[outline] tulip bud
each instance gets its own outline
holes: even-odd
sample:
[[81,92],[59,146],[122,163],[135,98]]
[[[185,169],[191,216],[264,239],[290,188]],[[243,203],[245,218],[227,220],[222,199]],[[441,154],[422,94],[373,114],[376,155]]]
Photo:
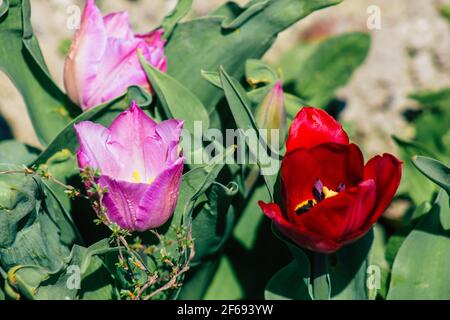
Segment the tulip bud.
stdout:
[[284,102],[284,95],[281,83],[282,82],[278,81],[273,88],[264,99],[257,109],[256,114],[256,120],[259,128],[264,129],[269,129],[267,140],[270,145],[271,143],[271,129],[278,129],[279,133],[280,143],[284,142],[286,135],[286,112]]
[[162,29],[142,35],[134,34],[128,22],[128,16],[127,12],[113,13],[103,16],[93,0],[87,0],[81,19],[80,27],[75,34],[70,50],[65,62],[64,83],[67,93],[71,100],[85,110],[103,103],[124,94],[130,85],[139,85],[152,92],[148,79],[139,61],[137,52],[140,51],[149,64],[163,71],[166,71],[166,59],[164,55],[164,46],[165,42],[162,38]]

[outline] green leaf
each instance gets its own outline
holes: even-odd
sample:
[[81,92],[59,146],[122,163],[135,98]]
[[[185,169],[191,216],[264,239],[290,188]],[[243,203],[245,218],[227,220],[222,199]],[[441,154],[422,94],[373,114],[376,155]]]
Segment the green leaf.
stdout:
[[83,258],[79,266],[82,274],[82,278],[80,290],[80,298],[84,300],[106,300],[117,299],[117,295],[115,291],[114,284],[112,277],[101,258],[102,255],[110,252],[117,251],[117,248],[110,247],[108,239],[103,239],[84,250]]
[[[245,293],[242,288],[239,279],[236,275],[233,267],[231,262],[228,257],[224,255],[219,264],[218,268],[212,281],[203,299],[206,300],[239,300],[245,298]],[[224,283],[223,279],[227,279]]]
[[446,300],[450,299],[450,286],[448,280],[450,276],[450,238],[449,229],[444,229],[441,223],[443,215],[450,216],[449,200],[448,196],[442,189],[430,212],[425,215],[410,234],[406,238],[399,250],[393,265],[390,287],[387,298],[391,300],[402,299],[439,299]]
[[[0,179],[0,263],[3,268],[8,269],[16,265],[36,265],[52,271],[58,269],[63,263],[64,258],[69,255],[69,249],[75,239],[69,236],[62,239],[59,224],[70,224],[64,212],[52,203],[52,195],[47,193],[39,178],[22,174],[1,174]],[[17,167],[2,165],[0,170],[17,170]]]
[[450,168],[441,162],[437,160],[426,157],[418,156],[412,160],[413,163],[419,171],[429,178],[430,180],[434,182],[442,188],[450,195]]
[[[375,277],[368,280],[375,280],[370,283],[374,284],[368,290],[368,300],[374,300],[379,296],[385,299],[387,294],[388,284],[388,278],[390,270],[390,266],[386,258],[385,254],[387,247],[386,232],[384,227],[380,224],[376,223],[373,228],[374,232],[374,240],[371,247],[369,255],[369,265],[378,268],[370,271],[374,272],[368,277]],[[381,277],[379,279],[375,278],[379,276]],[[377,274],[378,270],[379,270],[380,274]],[[380,285],[378,288],[378,284]]]
[[75,116],[81,112],[54,83],[50,77],[37,41],[32,31],[30,20],[30,7],[29,0],[11,0],[3,2],[0,12],[2,13],[0,21],[0,41],[2,45],[0,49],[0,68],[11,80],[23,97],[38,138],[43,145],[47,145],[71,120]]
[[231,199],[238,192],[236,184],[232,183],[227,187],[220,184],[221,183],[214,182],[206,194],[206,200],[200,212],[194,216],[192,228],[193,230],[193,238],[196,239],[196,256],[194,260],[194,265],[202,260],[212,256],[220,251],[231,234],[234,223],[234,211],[230,209]]
[[273,228],[275,233],[289,248],[294,257],[293,261],[274,275],[267,284],[265,292],[265,300],[312,300],[312,289],[310,285],[311,268],[309,259],[305,252],[286,238]]
[[140,61],[163,107],[168,118],[183,119],[185,122],[185,127],[190,133],[194,132],[194,121],[200,121],[203,130],[209,129],[209,115],[202,103],[197,97],[183,85],[173,78],[166,74],[161,72],[146,62],[140,53],[139,55]]
[[8,163],[20,165],[24,164],[26,165],[31,163],[35,160],[40,151],[23,143],[15,140],[5,140],[0,142],[0,158],[2,163]]
[[366,285],[367,281],[367,269],[369,265],[369,254],[373,241],[374,235],[371,229],[364,237],[353,243],[345,246],[330,257],[331,263],[330,271],[331,289],[332,289],[331,298],[335,300],[368,300],[368,290]]
[[419,172],[414,166],[412,162],[413,157],[420,155],[435,157],[435,155],[424,146],[424,144],[417,142],[404,140],[395,136],[393,138],[399,148],[400,156],[404,163],[403,166],[403,175],[398,192],[400,194],[408,194],[416,205],[418,205],[430,199],[433,192],[437,190],[436,186]]
[[270,195],[267,189],[264,185],[259,185],[253,192],[251,196],[246,199],[246,205],[240,216],[238,223],[234,229],[233,234],[236,240],[240,242],[246,249],[250,250],[255,244],[258,239],[258,230],[264,216],[258,204],[258,201],[271,202]]
[[436,107],[440,109],[446,109],[450,104],[450,88],[446,88],[438,90],[428,90],[416,92],[408,96],[414,100],[428,108]]
[[274,84],[278,80],[278,76],[274,70],[268,65],[260,60],[254,59],[249,59],[246,63],[246,70],[245,72],[247,81],[250,85],[255,86],[259,84]]
[[309,105],[320,107],[326,106],[333,98],[337,89],[345,85],[349,80],[355,69],[363,63],[368,53],[370,45],[370,35],[363,33],[349,33],[327,39],[317,44],[301,44],[290,52],[283,58],[280,66],[284,75],[286,75],[286,82],[294,81],[294,94],[298,95],[301,99],[306,100]]
[[[271,1],[251,1],[243,10],[232,3],[226,4],[208,16],[178,24],[165,48],[165,52],[168,59],[168,74],[176,79],[199,97],[209,112],[213,111],[217,103],[224,94],[202,78],[200,70],[217,70],[221,64],[228,70],[232,71],[231,76],[240,79],[243,74],[246,59],[259,58],[269,49],[276,38],[277,34],[314,11],[341,2],[337,0],[269,0]],[[260,5],[267,2],[267,5]]]
[[174,9],[165,17],[162,23],[162,27],[164,31],[163,37],[167,39],[172,34],[173,30],[181,19],[188,13],[192,6],[193,0],[178,0],[178,2]]
[[250,139],[245,139],[245,142],[251,153],[255,156],[258,165],[262,171],[269,169],[273,174],[263,174],[263,176],[270,194],[273,198],[273,192],[277,179],[277,175],[280,162],[278,158],[280,156],[272,150],[272,156],[270,157],[268,153],[269,146],[264,146],[260,140],[259,131],[252,113],[250,109],[250,104],[246,93],[240,84],[229,76],[222,67],[220,70],[220,75],[225,96],[237,126],[244,134],[248,130],[253,130],[256,134],[257,141],[247,141]]
[[225,164],[224,159],[234,153],[235,147],[229,147],[223,154],[219,155],[210,161],[209,164],[197,167],[183,175],[179,195],[179,197],[173,218],[173,223],[180,226],[183,219],[190,220],[194,209],[196,200],[214,183]]

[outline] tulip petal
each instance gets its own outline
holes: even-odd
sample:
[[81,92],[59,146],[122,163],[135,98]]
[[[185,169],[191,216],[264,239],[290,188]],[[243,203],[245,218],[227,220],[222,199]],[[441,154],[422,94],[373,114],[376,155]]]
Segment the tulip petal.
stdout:
[[113,13],[106,15],[103,19],[106,31],[108,37],[112,38],[127,39],[133,39],[134,35],[129,22],[128,12],[119,12],[117,13]]
[[80,146],[77,153],[78,162],[80,168],[88,167],[99,169],[101,173],[106,175],[117,176],[122,169],[121,166],[122,162],[120,160],[124,150],[121,145],[112,142],[111,139],[110,131],[101,125],[88,121],[84,121],[74,125]]
[[375,183],[373,180],[367,180],[360,183],[358,186],[347,189],[334,197],[326,199],[304,214],[299,214],[293,223],[334,242],[343,244],[355,240],[355,232],[360,236],[369,229],[362,230],[370,219],[372,211],[374,207],[376,194]]
[[71,100],[80,105],[85,110],[87,106],[86,98],[83,94],[86,87],[89,87],[91,83],[95,81],[96,77],[100,70],[100,66],[102,62],[107,45],[107,36],[100,10],[96,6],[94,0],[87,0],[81,19],[80,27],[76,32],[65,63],[64,72],[64,82],[67,93]]
[[290,128],[288,138],[286,143],[287,153],[298,148],[312,148],[315,146],[325,143],[349,144],[349,139],[346,133],[338,122],[326,112],[324,110],[308,107],[303,107],[296,116]]
[[299,148],[287,154],[283,160],[281,168],[281,174],[284,202],[287,209],[287,213],[290,219],[297,216],[295,209],[297,205],[306,200],[314,198],[313,188],[318,178],[324,185],[330,189],[335,190],[343,183],[349,188],[356,185],[362,181],[364,164],[363,156],[360,150],[356,145],[352,144],[345,145],[341,144],[328,143],[317,146],[311,149],[305,149]]
[[98,182],[102,187],[107,188],[107,192],[103,195],[103,204],[107,210],[107,215],[110,221],[127,230],[136,230],[137,224],[137,211],[138,213],[140,203],[146,192],[150,189],[150,185],[142,183],[132,183],[118,180],[104,175],[100,177]]
[[164,54],[164,47],[166,42],[162,37],[164,30],[162,29],[158,29],[146,34],[140,35],[136,35],[136,37],[144,40],[147,44],[146,50],[142,52],[144,56],[148,62],[156,68],[164,72],[166,71],[167,67],[167,60]]
[[371,226],[383,213],[389,205],[396,193],[402,176],[402,162],[392,155],[386,153],[381,156],[377,156],[369,160],[364,169],[364,179],[374,179],[376,186],[376,200],[375,209],[370,220],[367,222]]
[[184,158],[179,158],[173,165],[161,173],[150,186],[149,188],[142,198],[136,217],[136,230],[143,231],[161,226],[168,220],[174,211],[177,203],[183,170],[183,164]]
[[90,106],[95,106],[110,100],[125,93],[127,89],[130,85],[139,85],[149,89],[149,85],[147,77],[140,64],[137,53],[140,48],[144,53],[147,45],[141,40],[135,39],[127,40],[112,38],[108,38],[106,49],[107,54],[103,57],[94,79],[88,83],[85,83],[83,94],[85,105]]
[[258,203],[264,213],[271,219],[272,219],[275,225],[282,234],[290,239],[295,243],[300,246],[308,249],[314,251],[326,253],[330,253],[336,251],[342,246],[338,243],[314,233],[300,226],[296,226],[285,219],[282,214],[281,210],[277,204],[273,203],[266,204],[260,200]]

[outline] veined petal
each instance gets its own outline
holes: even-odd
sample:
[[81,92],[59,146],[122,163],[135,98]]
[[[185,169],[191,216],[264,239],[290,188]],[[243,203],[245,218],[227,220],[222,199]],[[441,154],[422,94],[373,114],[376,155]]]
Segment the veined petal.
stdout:
[[150,186],[146,193],[142,197],[136,217],[136,230],[143,231],[162,226],[172,215],[175,209],[178,198],[182,175],[184,158],[180,158],[170,167],[161,173]]
[[103,58],[99,67],[95,79],[89,85],[84,87],[83,94],[86,105],[90,107],[98,105],[121,95],[125,93],[127,89],[130,85],[138,85],[149,88],[148,80],[146,75],[140,64],[137,54],[137,50],[141,48],[145,48],[145,44],[142,40],[134,39],[128,40],[113,38],[108,38],[106,49],[107,54]]
[[80,105],[84,110],[88,108],[86,97],[83,95],[85,88],[90,86],[95,80],[104,56],[107,45],[107,36],[101,13],[95,4],[95,0],[87,0],[81,19],[80,29],[76,31],[70,50],[65,62],[64,73],[64,82],[67,93],[71,100]]
[[290,128],[288,138],[286,143],[287,153],[298,148],[312,148],[315,146],[325,143],[349,144],[349,139],[347,135],[340,124],[327,113],[323,110],[309,107],[303,107],[296,116]]
[[127,39],[127,40],[135,38],[129,22],[128,12],[119,12],[117,13],[111,13],[107,15],[103,18],[104,23],[107,34],[108,37],[113,38]]
[[110,221],[114,222],[122,228],[128,230],[137,230],[137,213],[139,209],[139,205],[146,192],[150,189],[150,185],[142,183],[134,183],[118,180],[104,175],[100,177],[98,182],[102,187],[107,188],[107,192],[103,195],[103,204],[107,210],[107,215]]
[[376,200],[375,209],[368,223],[371,226],[384,212],[394,197],[400,183],[402,172],[402,162],[392,155],[390,154],[384,154],[381,156],[377,156],[369,160],[364,169],[364,179],[374,179],[376,186]]
[[164,49],[165,41],[162,37],[164,31],[163,29],[159,29],[149,33],[141,35],[136,35],[136,37],[145,40],[147,45],[142,53],[148,62],[153,66],[161,71],[165,72],[167,68],[167,62],[166,58],[164,54]]
[[118,175],[121,170],[121,166],[122,162],[120,160],[124,150],[121,146],[111,141],[110,131],[101,125],[89,121],[85,121],[74,125],[75,130],[79,141],[79,148],[77,154],[79,165],[81,169],[87,166],[100,170],[102,174],[114,176]]

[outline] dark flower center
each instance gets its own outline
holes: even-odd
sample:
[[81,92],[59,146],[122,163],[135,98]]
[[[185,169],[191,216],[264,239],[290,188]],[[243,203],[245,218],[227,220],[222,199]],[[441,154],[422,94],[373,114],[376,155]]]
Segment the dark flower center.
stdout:
[[323,185],[320,179],[317,179],[314,184],[312,191],[314,199],[308,199],[300,203],[296,206],[295,211],[298,214],[304,213],[308,211],[325,199],[333,197],[337,195],[341,191],[345,190],[345,184],[341,182],[335,191]]

